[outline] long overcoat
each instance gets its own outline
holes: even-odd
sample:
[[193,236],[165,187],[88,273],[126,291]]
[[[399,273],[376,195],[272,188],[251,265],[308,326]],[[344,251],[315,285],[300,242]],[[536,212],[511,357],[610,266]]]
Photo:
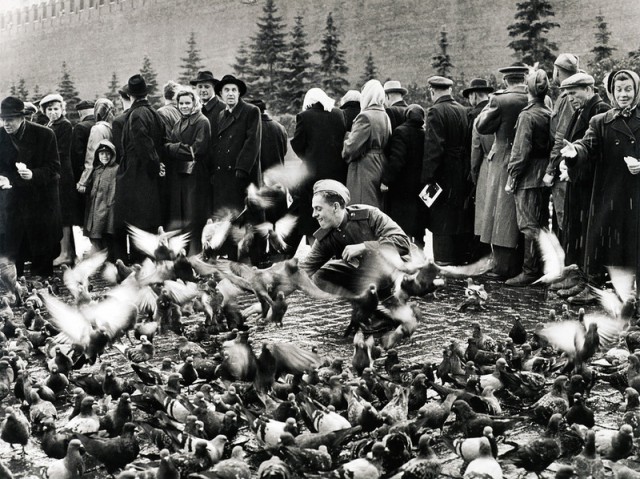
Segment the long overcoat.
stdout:
[[401,100],[386,108],[386,112],[389,117],[391,125],[392,132],[400,125],[405,121],[405,112],[408,106],[408,104],[403,100]]
[[351,131],[351,129],[353,122],[361,110],[360,101],[350,101],[341,105],[340,108],[343,113],[345,121],[346,129],[347,131]]
[[262,113],[262,127],[261,150],[260,159],[262,171],[265,171],[274,166],[283,165],[288,148],[288,136],[285,127],[265,113]]
[[487,187],[488,167],[488,163],[487,159],[492,147],[494,140],[494,134],[482,135],[478,133],[475,124],[477,117],[484,107],[488,104],[488,100],[480,103],[475,107],[469,111],[470,145],[470,173],[471,179],[475,186],[475,196],[474,232],[476,236],[480,236],[484,219],[484,207]]
[[[168,226],[171,230],[205,223],[208,211],[208,203],[211,188],[207,166],[211,136],[209,120],[199,110],[189,116],[180,118],[173,128],[167,146],[167,172],[169,195],[168,213],[169,221]],[[193,231],[194,236],[199,237],[200,231]],[[193,170],[188,171],[191,165]]]
[[[92,126],[96,123],[94,115],[89,115],[73,126],[70,150],[71,163],[75,184],[79,181],[84,169],[84,165],[85,155],[90,133]],[[78,225],[82,225],[84,221],[84,217],[85,195],[76,192],[76,199],[78,208],[74,223]]]
[[[61,220],[58,186],[60,167],[55,136],[51,129],[26,121],[22,135],[19,139],[15,138],[16,146],[4,128],[0,128],[0,175],[7,177],[12,185],[12,189],[0,191],[0,196],[4,201],[2,207],[7,217],[4,223],[6,238],[6,253],[16,260],[20,246],[20,241],[25,237],[33,255],[56,255],[59,250],[59,242],[62,237]],[[16,162],[23,162],[33,173],[32,180],[24,180],[17,174]]]
[[483,243],[492,244],[503,247],[516,248],[518,243],[519,233],[517,222],[514,196],[503,191],[509,178],[506,167],[509,160],[515,134],[515,124],[520,113],[528,102],[525,86],[516,86],[495,93],[487,106],[480,114],[477,119],[476,128],[480,134],[495,134],[495,140],[488,158],[487,184],[483,216],[484,220],[480,236]]
[[348,165],[347,181],[346,185],[351,194],[351,204],[364,204],[382,208],[382,193],[380,189],[383,171],[387,161],[384,151],[391,135],[391,123],[383,107],[379,105],[373,105],[361,111],[354,121],[352,128],[345,140],[342,154]]
[[473,224],[472,184],[469,178],[470,165],[467,146],[468,122],[467,110],[448,94],[437,99],[433,106],[427,110],[424,153],[421,180],[422,185],[435,182],[443,189],[442,193],[429,210],[428,227],[435,235],[455,235],[472,232]]
[[114,224],[116,232],[124,231],[127,223],[146,230],[154,230],[161,225],[161,213],[159,183],[160,164],[164,156],[164,144],[166,140],[166,134],[162,120],[152,108],[147,100],[136,100],[126,113],[122,136],[122,144],[123,156],[120,162],[117,176],[114,209]]
[[640,158],[640,111],[637,107],[628,119],[618,116],[616,110],[610,110],[591,119],[588,129],[583,138],[575,143],[578,154],[577,158],[564,160],[571,167],[577,159],[577,163],[590,162],[593,168],[594,176],[585,247],[585,263],[587,273],[591,272],[591,264],[630,267],[636,271],[639,265],[640,229],[640,175],[631,175],[624,160],[626,156]]
[[110,141],[105,139],[100,141],[96,148],[102,145],[106,146],[111,152],[112,156],[111,160],[106,164],[102,164],[99,160],[99,153],[94,150],[94,163],[86,185],[87,191],[86,211],[84,225],[84,233],[86,237],[99,239],[104,237],[105,234],[114,235],[114,214],[113,207],[115,196],[115,189],[118,166],[116,162],[116,152],[115,147]]
[[421,240],[424,235],[426,208],[418,196],[422,186],[420,182],[423,158],[425,129],[423,120],[409,118],[393,131],[388,149],[389,153],[388,166],[383,176],[383,181],[389,188],[386,197],[387,213],[409,236]]
[[65,226],[70,226],[76,221],[78,206],[73,170],[70,155],[72,134],[73,128],[70,121],[64,117],[60,117],[49,126],[55,133],[60,163],[59,196],[62,224]]
[[[564,221],[562,228],[564,234],[565,264],[577,264],[584,270],[586,266],[585,262],[584,249],[588,231],[588,219],[593,183],[593,161],[583,162],[582,167],[569,168],[569,179],[565,196]],[[596,115],[608,111],[611,107],[596,93],[591,99],[587,101],[583,108],[574,112],[566,130],[565,138],[572,142],[582,139],[588,128],[590,119]]]
[[346,132],[345,119],[340,109],[334,108],[330,111],[325,111],[320,103],[316,103],[296,116],[296,126],[294,135],[290,142],[293,150],[308,170],[308,177],[293,194],[296,205],[296,213],[299,217],[298,226],[301,234],[310,235],[317,230],[318,224],[312,217],[311,205],[313,184],[320,179],[332,179],[346,184],[347,166],[342,157],[342,150],[344,138]]
[[[212,135],[213,147],[213,162],[210,171],[213,175],[213,213],[224,207],[242,210],[246,196],[246,189],[249,183],[253,183],[260,187],[262,182],[262,174],[260,166],[261,122],[261,114],[259,108],[240,99],[231,113],[224,109],[220,114],[217,125],[213,125]],[[241,179],[236,176],[236,171],[240,171],[247,175],[247,179]]]

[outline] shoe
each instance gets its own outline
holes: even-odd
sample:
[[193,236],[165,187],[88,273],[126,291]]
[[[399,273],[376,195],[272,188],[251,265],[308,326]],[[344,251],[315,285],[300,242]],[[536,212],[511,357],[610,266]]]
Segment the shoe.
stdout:
[[568,302],[573,305],[586,305],[594,303],[598,301],[598,297],[593,293],[591,288],[587,287],[583,287],[583,289],[577,294],[568,298]]
[[54,258],[52,265],[55,267],[60,266],[64,264],[69,265],[73,265],[74,261],[73,258],[67,257],[59,257],[55,259]]
[[582,292],[586,285],[584,282],[581,282],[568,289],[562,289],[557,291],[558,296],[562,297],[563,298],[568,298],[572,296],[575,296]]
[[505,285],[515,287],[521,287],[530,285],[540,277],[538,275],[527,274],[523,272],[518,275],[505,281]]
[[551,291],[557,291],[565,289],[569,289],[579,284],[584,283],[584,279],[580,273],[576,272],[576,273],[572,274],[560,281],[551,284],[548,289]]
[[504,281],[508,278],[507,277],[503,275],[493,271],[489,271],[483,275],[485,279],[495,281]]

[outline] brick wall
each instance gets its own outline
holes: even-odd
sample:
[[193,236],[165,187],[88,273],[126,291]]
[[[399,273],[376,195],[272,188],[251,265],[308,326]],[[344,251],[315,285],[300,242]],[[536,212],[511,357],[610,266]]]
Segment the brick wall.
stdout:
[[[114,70],[122,83],[140,68],[144,54],[149,56],[161,82],[176,77],[190,31],[195,31],[205,64],[219,77],[230,72],[237,48],[242,40],[248,40],[262,11],[262,0],[51,0],[0,14],[0,51],[3,67],[0,71],[0,92],[7,93],[12,83],[23,76],[30,91],[37,82],[42,93],[57,87],[62,61],[66,61],[81,96],[90,98],[104,93]],[[332,10],[341,33],[354,86],[363,69],[365,55],[371,49],[382,79],[392,77],[406,83],[415,81],[422,85],[431,73],[431,57],[438,51],[437,40],[443,24],[449,33],[450,55],[455,66],[454,75],[467,78],[488,73],[513,61],[506,26],[513,21],[516,0],[277,0],[277,5],[289,28],[296,13],[303,15],[308,36],[314,50],[318,49],[327,13]],[[612,32],[612,43],[621,53],[640,47],[640,33],[634,24],[640,16],[640,1],[634,0],[553,0],[557,20],[562,26],[551,35],[561,50],[573,52],[587,59],[593,40],[595,15],[604,14]]]

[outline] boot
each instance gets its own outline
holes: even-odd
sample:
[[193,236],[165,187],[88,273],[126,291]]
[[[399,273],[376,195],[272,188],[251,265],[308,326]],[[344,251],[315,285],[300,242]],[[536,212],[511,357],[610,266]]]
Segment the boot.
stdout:
[[538,274],[528,274],[523,271],[518,275],[505,281],[505,285],[515,287],[521,287],[530,285],[540,277]]
[[598,301],[598,298],[592,291],[588,286],[585,286],[580,293],[577,294],[568,298],[568,302],[573,305],[586,305],[594,303]]
[[562,289],[557,291],[557,295],[562,298],[568,298],[572,296],[576,296],[583,291],[586,285],[586,282],[582,281],[567,289]]
[[556,291],[569,289],[580,283],[584,283],[584,276],[580,270],[576,269],[569,272],[565,278],[559,281],[557,281],[551,284],[548,289],[551,291]]
[[535,243],[533,238],[525,237],[524,244],[524,255],[522,271],[518,276],[508,279],[505,283],[506,286],[520,287],[527,286],[531,284],[540,277],[539,270],[539,263]]

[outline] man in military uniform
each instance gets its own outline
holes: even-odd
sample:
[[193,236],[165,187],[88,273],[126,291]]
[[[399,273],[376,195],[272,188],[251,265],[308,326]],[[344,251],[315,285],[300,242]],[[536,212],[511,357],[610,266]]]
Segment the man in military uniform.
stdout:
[[[407,256],[410,251],[410,240],[404,232],[392,219],[375,207],[364,205],[355,205],[345,206],[350,200],[350,193],[344,185],[334,180],[320,180],[314,184],[312,201],[313,217],[318,221],[320,228],[313,234],[316,240],[306,258],[300,263],[300,267],[310,276],[315,274],[314,280],[322,289],[331,290],[334,284],[357,294],[362,292],[359,288],[368,286],[369,282],[361,279],[360,273],[368,269],[366,264],[382,246],[394,247],[401,256]],[[383,300],[391,296],[393,283],[389,277],[378,278],[378,297]]]
[[442,192],[429,209],[428,228],[433,234],[433,253],[435,261],[440,265],[463,264],[470,260],[471,246],[473,239],[473,223],[472,184],[469,179],[470,166],[467,146],[468,122],[467,109],[453,99],[452,94],[453,81],[440,76],[433,76],[427,80],[434,105],[427,112],[421,184],[437,184],[442,188]]
[[513,277],[521,271],[522,252],[517,251],[520,235],[517,223],[514,196],[505,192],[508,176],[506,166],[510,157],[515,131],[515,125],[519,114],[528,102],[524,80],[529,68],[522,65],[514,65],[499,70],[503,75],[507,88],[494,94],[485,108],[476,119],[476,128],[479,134],[495,134],[495,140],[491,151],[487,159],[488,165],[486,195],[484,201],[483,221],[480,232],[481,242],[492,245],[494,267],[487,276],[491,279],[505,279]]
[[506,193],[513,193],[515,198],[517,223],[520,231],[524,236],[524,259],[521,273],[505,282],[507,286],[519,287],[531,284],[540,277],[540,262],[537,254],[536,239],[540,230],[548,216],[548,193],[543,184],[543,179],[549,159],[549,155],[553,142],[549,132],[549,125],[551,112],[543,103],[549,87],[548,79],[545,70],[538,70],[527,77],[528,104],[519,115],[516,126],[516,133],[507,168],[509,180],[505,188]]

